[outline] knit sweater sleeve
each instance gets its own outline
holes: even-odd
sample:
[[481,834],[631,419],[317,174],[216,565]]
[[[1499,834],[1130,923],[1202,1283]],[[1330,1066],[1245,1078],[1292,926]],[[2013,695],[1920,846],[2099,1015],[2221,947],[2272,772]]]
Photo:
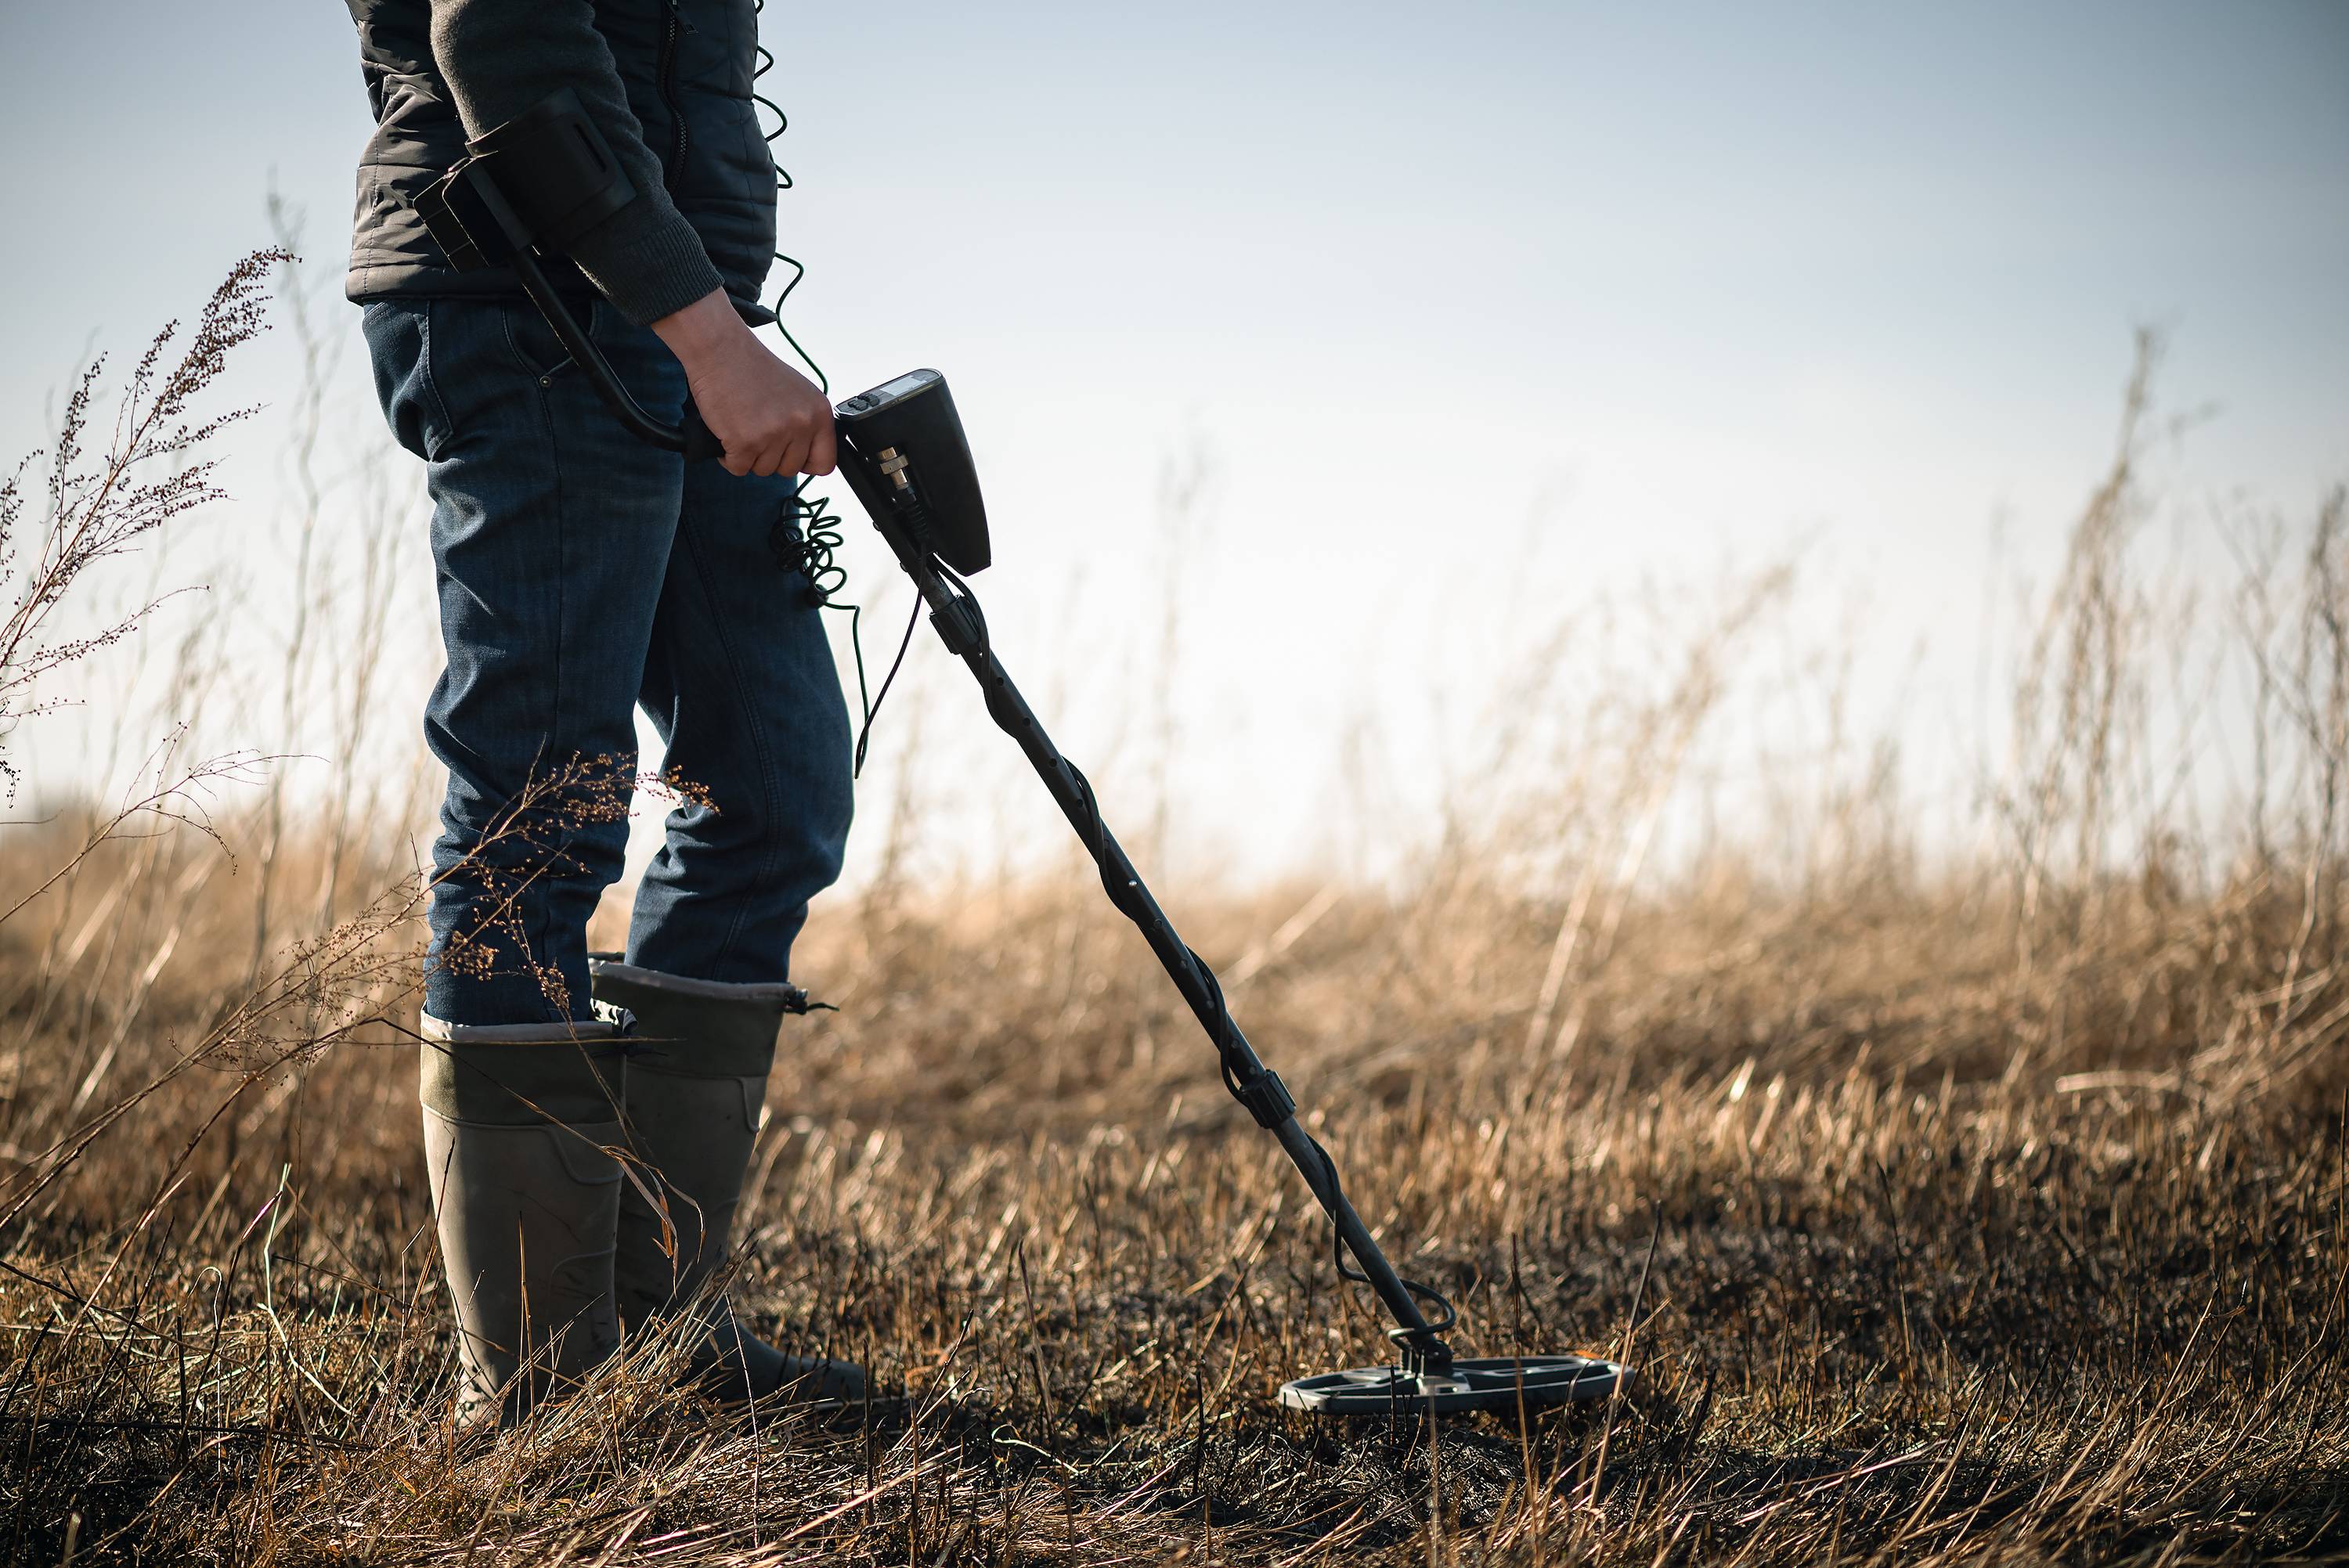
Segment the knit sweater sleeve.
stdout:
[[567,252],[583,273],[628,319],[640,325],[663,317],[721,287],[723,282],[695,232],[667,193],[658,160],[647,145],[641,124],[631,109],[609,46],[594,24],[592,0],[430,0],[432,54],[468,138],[478,137],[566,87],[573,88],[604,133],[639,194],[633,202],[574,242]]

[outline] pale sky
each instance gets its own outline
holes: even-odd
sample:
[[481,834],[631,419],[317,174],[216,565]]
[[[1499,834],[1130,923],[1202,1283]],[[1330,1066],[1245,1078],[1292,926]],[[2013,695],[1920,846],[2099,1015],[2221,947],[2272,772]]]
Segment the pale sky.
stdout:
[[[2134,325],[2166,328],[2165,401],[2209,413],[2162,460],[2164,491],[2180,520],[2221,502],[2304,515],[2349,469],[2349,12],[2340,5],[1595,5],[1252,4],[821,6],[771,0],[762,25],[788,109],[781,244],[811,267],[790,317],[844,394],[925,363],[952,380],[988,487],[998,566],[979,582],[1016,673],[1060,703],[1068,749],[1098,756],[1157,673],[1160,467],[1195,449],[1213,466],[1184,573],[1172,695],[1202,841],[1257,865],[1310,851],[1340,731],[1371,711],[1401,754],[1438,748],[1476,693],[1495,616],[1772,552],[1808,539],[1824,589],[1868,601],[1868,652],[1922,674],[1874,694],[1939,724],[1965,708],[1987,573],[2044,570],[2107,455]],[[88,346],[130,351],[167,315],[190,315],[232,259],[267,239],[261,203],[270,182],[308,210],[307,255],[338,273],[366,108],[348,17],[326,4],[10,3],[1,13],[0,456],[39,444],[46,407]],[[335,437],[341,458],[380,440],[350,309],[326,318],[351,340]],[[280,469],[259,427],[232,475],[246,521],[280,513]],[[290,349],[281,334],[238,369],[245,396],[283,402]],[[972,706],[937,668],[924,723],[960,731]],[[884,583],[883,555],[859,538],[851,570]],[[866,636],[895,641],[894,583]]]

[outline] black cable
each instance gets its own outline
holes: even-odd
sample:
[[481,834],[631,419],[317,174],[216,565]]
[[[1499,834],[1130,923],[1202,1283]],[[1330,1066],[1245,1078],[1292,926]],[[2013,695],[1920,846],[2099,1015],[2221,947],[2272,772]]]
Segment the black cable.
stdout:
[[[1423,1336],[1437,1336],[1457,1325],[1457,1310],[1443,1293],[1397,1272],[1396,1278],[1411,1295],[1438,1308],[1441,1316],[1423,1329],[1400,1326],[1386,1330],[1390,1341],[1402,1347]],[[1371,1284],[1367,1274],[1350,1265],[1341,1233],[1338,1233],[1333,1220],[1333,1260],[1340,1275],[1350,1282],[1367,1285]],[[1319,1161],[1333,1204],[1342,1191],[1334,1161],[1319,1140],[1307,1134],[1307,1140]]]
[[[755,85],[775,64],[774,57],[755,36],[756,18],[763,14],[765,0],[754,0],[754,50],[759,59],[752,73],[752,101],[775,115],[776,126],[763,134],[779,193],[794,189],[794,180],[774,157],[773,143],[790,128],[789,117],[780,105],[758,91]],[[792,269],[792,277],[781,286],[772,304],[776,329],[815,377],[819,388],[829,397],[829,377],[782,322],[782,308],[807,273],[804,263],[777,250],[772,257]]]
[[830,511],[830,497],[807,497],[805,478],[801,478],[786,511],[776,521],[770,536],[770,545],[783,570],[800,574],[805,582],[804,597],[811,607],[847,612],[851,616],[850,635],[859,693],[860,724],[854,749],[853,778],[861,776],[874,720],[905,657],[921,606],[918,593],[896,654],[877,694],[868,695],[867,675],[861,647],[861,604],[840,601],[833,596],[846,585],[846,572],[833,558],[844,542],[841,516]]
[[[834,597],[848,585],[846,571],[833,557],[844,542],[839,516],[830,511],[830,497],[807,498],[803,476],[794,491],[791,511],[776,523],[770,541],[785,571],[796,571],[806,580],[808,603],[818,608],[847,611],[851,615],[850,636],[859,690],[860,724],[853,752],[853,779],[862,775],[874,723],[908,651],[920,608],[918,594],[896,654],[877,694],[868,696],[866,672],[861,646],[861,606]],[[754,34],[753,103],[773,113],[774,128],[761,132],[779,193],[794,189],[795,181],[774,156],[773,144],[790,129],[789,116],[780,104],[757,90],[755,84],[774,67],[775,58]],[[772,257],[792,270],[771,304],[774,327],[814,377],[819,390],[829,398],[829,377],[783,322],[783,306],[806,275],[805,264],[777,249]],[[754,0],[754,19],[763,15],[765,0]]]
[[[916,626],[918,623],[921,603],[918,594],[915,598],[899,647],[878,693],[864,713],[864,721],[855,743],[853,777],[859,777],[865,759],[872,727],[875,717],[906,656]],[[859,659],[860,688],[862,665],[860,650]]]

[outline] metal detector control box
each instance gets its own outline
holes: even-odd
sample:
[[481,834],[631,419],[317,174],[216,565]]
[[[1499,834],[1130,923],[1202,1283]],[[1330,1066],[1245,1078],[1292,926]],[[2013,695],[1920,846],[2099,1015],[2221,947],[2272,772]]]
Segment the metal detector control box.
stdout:
[[[835,429],[870,465],[844,464],[847,478],[869,512],[877,517],[896,505],[919,542],[958,573],[976,573],[990,564],[991,555],[983,500],[968,443],[946,379],[935,369],[918,369],[841,402],[835,408]],[[869,496],[867,487],[883,492]]]

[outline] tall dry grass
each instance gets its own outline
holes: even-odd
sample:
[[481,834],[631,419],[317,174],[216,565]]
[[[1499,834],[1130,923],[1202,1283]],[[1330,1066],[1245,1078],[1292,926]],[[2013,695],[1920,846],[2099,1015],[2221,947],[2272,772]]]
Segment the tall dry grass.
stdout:
[[[1791,566],[1605,624],[1609,639],[1642,639],[1646,681],[1590,679],[1575,627],[1534,638],[1404,877],[1166,893],[1257,1041],[1298,1088],[1381,1236],[1456,1299],[1477,1352],[1592,1346],[1639,1363],[1646,1398],[1531,1419],[1332,1429],[1277,1407],[1283,1377],[1381,1357],[1380,1324],[1337,1280],[1307,1195],[1222,1092],[1183,1008],[1083,875],[875,882],[811,927],[804,961],[840,1010],[792,1026],[762,1134],[736,1286],[768,1332],[858,1356],[912,1396],[906,1415],[851,1433],[717,1414],[666,1389],[659,1346],[635,1347],[584,1396],[489,1449],[460,1446],[448,1421],[449,1326],[416,1144],[411,1047],[422,888],[397,832],[418,803],[368,759],[383,635],[290,636],[283,711],[336,714],[324,797],[166,761],[120,802],[44,801],[0,831],[0,1555],[13,1561],[761,1563],[792,1561],[2222,1562],[2349,1554],[2343,1294],[2349,1282],[2342,769],[2349,753],[2349,541],[2338,495],[2307,523],[2231,529],[2238,580],[2190,602],[2141,567],[2149,358],[2130,383],[2116,454],[2030,614],[1971,841],[1925,842],[1887,741],[1858,737],[1826,785],[1788,782],[1771,823],[1663,843],[1702,791],[1705,739],[1736,717],[1737,673],[1789,602]],[[310,625],[363,626],[398,546],[378,521],[354,573],[297,573]],[[2249,692],[2228,723],[2178,701],[2183,648]],[[2182,777],[2219,745],[2247,759],[2226,820]],[[50,504],[1,511],[44,561],[71,506]],[[340,528],[313,487],[303,529]]]

